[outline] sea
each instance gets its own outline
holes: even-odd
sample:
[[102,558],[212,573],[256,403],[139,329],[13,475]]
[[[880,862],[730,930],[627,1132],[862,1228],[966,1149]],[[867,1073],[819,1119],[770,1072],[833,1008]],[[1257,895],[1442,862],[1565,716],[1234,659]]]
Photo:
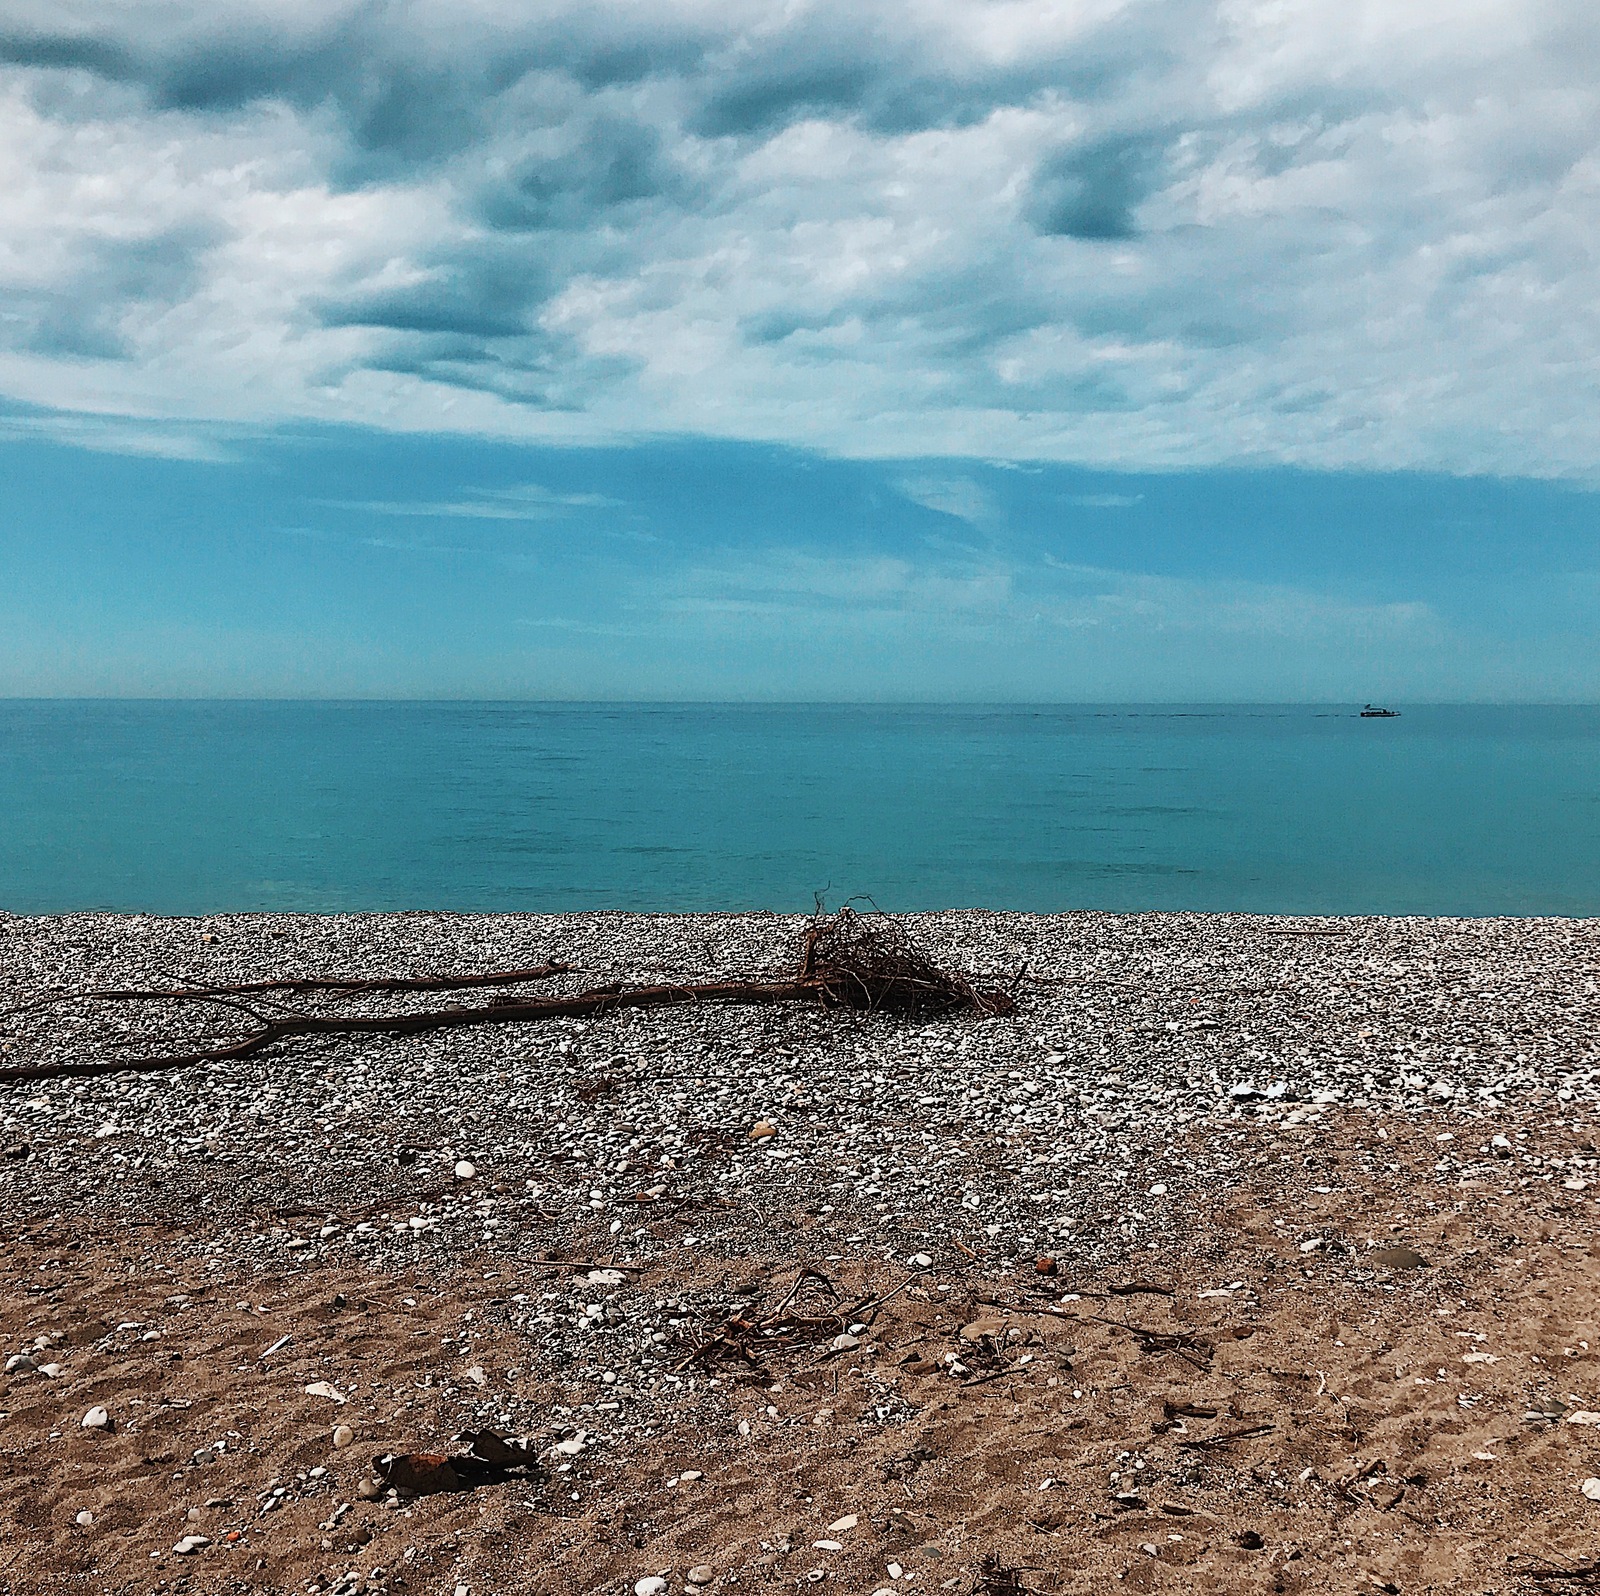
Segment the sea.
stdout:
[[1241,911],[1276,914],[1600,915],[1600,706],[1401,705],[1397,719],[1360,719],[1358,705],[975,705],[941,706],[1,700],[0,705],[0,909],[23,914],[99,909],[189,916],[232,911],[804,911],[854,900],[898,912],[970,906],[1033,911]]

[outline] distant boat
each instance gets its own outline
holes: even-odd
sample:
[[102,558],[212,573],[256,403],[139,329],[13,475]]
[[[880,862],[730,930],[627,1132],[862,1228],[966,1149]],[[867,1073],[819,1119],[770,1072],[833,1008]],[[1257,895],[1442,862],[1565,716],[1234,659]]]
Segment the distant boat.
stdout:
[[1360,712],[1360,718],[1398,718],[1399,712],[1367,703]]

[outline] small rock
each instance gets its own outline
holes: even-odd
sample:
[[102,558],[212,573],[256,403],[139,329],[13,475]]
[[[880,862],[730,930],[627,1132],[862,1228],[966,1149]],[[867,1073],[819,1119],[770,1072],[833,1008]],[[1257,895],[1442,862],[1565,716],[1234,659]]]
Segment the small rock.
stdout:
[[39,1365],[38,1372],[43,1376],[50,1379],[58,1378],[63,1371],[63,1366],[55,1362]]
[[930,1255],[923,1253],[918,1253],[911,1256],[909,1260],[912,1265],[920,1269],[925,1269],[931,1267],[933,1261]]
[[1377,1250],[1370,1255],[1370,1262],[1381,1268],[1392,1269],[1414,1269],[1426,1267],[1428,1261],[1419,1253],[1408,1246],[1401,1245]]
[[176,1555],[189,1556],[212,1544],[210,1538],[203,1535],[191,1534],[183,1537],[173,1546],[173,1551]]
[[860,1346],[860,1338],[846,1333],[841,1333],[833,1338],[829,1345],[833,1352],[852,1350]]
[[347,1401],[345,1394],[329,1382],[325,1381],[317,1381],[309,1384],[304,1388],[305,1394],[328,1399],[342,1405]]
[[842,1543],[831,1539],[819,1539],[812,1543],[813,1548],[828,1551],[843,1551]]
[[1257,1532],[1252,1530],[1245,1530],[1237,1533],[1234,1538],[1236,1543],[1245,1550],[1260,1550],[1264,1545],[1263,1537]]
[[333,1429],[332,1436],[332,1444],[337,1449],[346,1449],[354,1442],[354,1432],[351,1426],[344,1424],[340,1424]]
[[465,1181],[473,1179],[477,1172],[475,1166],[469,1161],[464,1159],[456,1162],[454,1166],[454,1174],[457,1179]]
[[27,1353],[19,1353],[8,1357],[4,1367],[4,1372],[8,1374],[19,1372],[32,1372],[39,1367],[36,1359]]
[[1580,1486],[1581,1493],[1589,1500],[1600,1502],[1600,1478],[1590,1477],[1583,1480]]
[[648,1576],[638,1580],[633,1587],[635,1596],[661,1596],[668,1588],[668,1583],[666,1579],[659,1576]]
[[1037,1274],[1044,1276],[1053,1276],[1057,1274],[1059,1266],[1055,1258],[1042,1255],[1036,1258],[1034,1267]]
[[92,1526],[94,1522],[94,1514],[89,1509],[82,1509],[75,1515],[74,1523],[80,1527],[86,1528]]
[[560,1455],[570,1457],[579,1455],[585,1448],[587,1440],[586,1432],[580,1430],[576,1434],[557,1443],[552,1448],[553,1452]]
[[358,1482],[355,1493],[359,1499],[367,1501],[376,1501],[383,1495],[383,1487],[377,1480],[367,1477]]
[[777,1128],[769,1122],[763,1120],[757,1122],[751,1129],[749,1133],[749,1139],[753,1141],[767,1140],[775,1136],[777,1132]]
[[1589,1427],[1600,1426],[1600,1412],[1578,1409],[1568,1413],[1565,1420],[1566,1424]]
[[489,1380],[485,1370],[480,1366],[474,1366],[467,1369],[464,1373],[464,1377],[467,1381],[480,1388],[486,1385]]
[[92,1406],[84,1415],[81,1421],[81,1426],[87,1430],[102,1430],[111,1428],[111,1419],[107,1409],[102,1406]]
[[686,1469],[681,1472],[680,1479],[686,1482],[693,1482],[698,1481],[704,1478],[703,1472],[698,1470]]
[[838,1519],[827,1526],[829,1534],[839,1533],[855,1529],[859,1523],[859,1515],[849,1514]]
[[715,1579],[715,1570],[710,1564],[701,1564],[690,1568],[685,1576],[688,1584],[699,1587],[707,1586],[713,1583]]

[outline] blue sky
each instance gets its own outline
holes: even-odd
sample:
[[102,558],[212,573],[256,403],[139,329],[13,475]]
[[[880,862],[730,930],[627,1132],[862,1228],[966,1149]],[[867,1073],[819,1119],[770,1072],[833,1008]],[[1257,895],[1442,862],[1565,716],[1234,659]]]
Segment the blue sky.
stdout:
[[0,1],[0,693],[918,698],[1579,699],[1600,697],[1600,270],[1600,16],[1574,0],[1056,0],[920,0],[919,4],[440,0]]

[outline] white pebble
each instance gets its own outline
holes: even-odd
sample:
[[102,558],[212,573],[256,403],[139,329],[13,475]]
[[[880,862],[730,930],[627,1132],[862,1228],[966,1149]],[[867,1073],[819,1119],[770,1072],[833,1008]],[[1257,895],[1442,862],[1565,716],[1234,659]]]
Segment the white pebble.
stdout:
[[176,1555],[185,1556],[192,1555],[212,1543],[208,1537],[201,1535],[186,1535],[174,1545],[173,1550]]
[[84,1415],[81,1422],[83,1428],[90,1430],[105,1429],[110,1427],[110,1416],[106,1408],[102,1406],[93,1406]]
[[86,1528],[92,1526],[95,1518],[91,1510],[83,1509],[76,1514],[74,1521],[77,1526]]
[[454,1164],[454,1173],[456,1178],[462,1180],[469,1180],[475,1177],[477,1172],[475,1166],[469,1161],[463,1159]]
[[660,1596],[669,1589],[667,1580],[659,1576],[648,1576],[637,1581],[634,1586],[635,1596]]

